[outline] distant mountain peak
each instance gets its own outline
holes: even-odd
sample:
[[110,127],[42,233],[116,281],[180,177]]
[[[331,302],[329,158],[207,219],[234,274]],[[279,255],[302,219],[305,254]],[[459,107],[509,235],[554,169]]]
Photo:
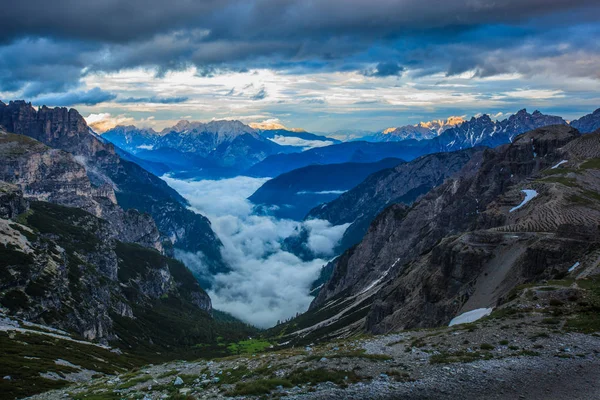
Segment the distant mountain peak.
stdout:
[[265,131],[272,130],[283,130],[291,132],[306,132],[306,130],[301,128],[289,128],[282,124],[276,120],[268,120],[261,122],[252,122],[247,125],[256,130],[261,130]]
[[461,116],[451,116],[444,120],[440,119],[438,120],[434,120],[425,122],[421,122],[416,126],[419,126],[430,129],[435,131],[439,134],[446,130],[450,128],[461,124],[465,122],[465,119]]

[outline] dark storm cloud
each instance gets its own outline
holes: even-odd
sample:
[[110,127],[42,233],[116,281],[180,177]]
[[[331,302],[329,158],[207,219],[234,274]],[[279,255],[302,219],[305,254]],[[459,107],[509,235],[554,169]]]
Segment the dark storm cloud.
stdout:
[[130,103],[144,103],[167,104],[176,104],[185,102],[190,98],[186,97],[158,97],[152,96],[154,97],[136,97],[138,98],[133,97],[118,99],[117,102],[125,104]]
[[44,0],[22,0],[4,8],[0,19],[5,39],[28,35],[55,36],[115,42],[127,42],[162,32],[192,28],[209,29],[214,38],[282,38],[348,34],[387,35],[398,33],[406,29],[425,29],[469,26],[490,23],[512,23],[545,14],[561,11],[569,11],[579,7],[597,5],[597,1],[585,0],[499,0],[492,2],[485,0],[447,0],[434,3],[420,0],[339,0],[317,1],[277,0],[204,0],[200,1],[180,0],[100,0],[94,1],[64,0],[50,4]]
[[31,100],[34,104],[43,105],[62,106],[85,105],[89,106],[104,102],[113,100],[116,96],[97,87],[87,91],[74,91],[65,93],[44,95]]
[[[400,75],[405,71],[425,75],[441,72],[451,75],[474,69],[479,77],[509,72],[531,73],[537,70],[561,68],[568,74],[597,77],[597,67],[592,63],[577,63],[573,73],[562,61],[551,65],[532,65],[530,61],[545,57],[552,58],[556,52],[575,54],[575,47],[596,55],[600,53],[597,42],[597,21],[600,11],[597,1],[583,0],[453,0],[430,2],[419,0],[331,0],[325,1],[261,0],[170,0],[99,0],[92,2],[65,0],[50,4],[41,0],[22,0],[4,8],[0,18],[3,34],[0,40],[0,91],[20,92],[25,98],[76,89],[82,77],[89,73],[118,71],[136,67],[154,68],[159,78],[170,71],[196,66],[200,76],[211,77],[221,73],[246,71],[250,68],[269,68],[297,74],[319,71],[358,71],[368,76],[381,77]],[[502,58],[496,54],[500,50],[511,56]]]

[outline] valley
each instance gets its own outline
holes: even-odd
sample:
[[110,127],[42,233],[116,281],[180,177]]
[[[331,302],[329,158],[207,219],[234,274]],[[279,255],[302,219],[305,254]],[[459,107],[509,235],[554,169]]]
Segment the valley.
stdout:
[[0,245],[2,268],[0,279],[0,340],[7,355],[0,364],[1,388],[6,398],[60,399],[181,398],[398,398],[478,398],[493,391],[495,398],[595,398],[598,367],[600,236],[600,132],[581,132],[595,126],[596,112],[568,124],[563,118],[523,110],[498,122],[485,115],[462,121],[417,124],[415,132],[402,126],[395,140],[345,142],[298,130],[253,128],[239,121],[181,122],[160,132],[127,125],[98,134],[75,109],[36,107],[23,101],[0,103]]

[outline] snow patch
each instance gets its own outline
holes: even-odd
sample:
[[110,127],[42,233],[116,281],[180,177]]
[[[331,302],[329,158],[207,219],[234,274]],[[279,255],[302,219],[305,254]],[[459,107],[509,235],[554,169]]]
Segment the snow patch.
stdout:
[[369,284],[366,288],[362,290],[359,294],[362,294],[367,292],[382,281],[388,274],[391,269],[397,264],[400,259],[399,257],[381,276]]
[[146,150],[153,150],[154,146],[152,145],[140,145],[136,147],[139,149]]
[[513,212],[521,208],[538,195],[537,191],[528,189],[522,190],[522,191],[525,195],[525,199],[518,205],[510,209],[509,212]]
[[492,313],[493,308],[481,308],[477,309],[463,313],[456,317],[451,320],[448,326],[458,325],[461,324],[470,323],[478,320]]
[[551,169],[555,169],[559,167],[561,165],[569,161],[567,160],[563,160],[561,161],[555,165],[551,167]]
[[580,266],[580,262],[579,261],[577,262],[572,266],[568,269],[568,272],[572,272],[573,271]]

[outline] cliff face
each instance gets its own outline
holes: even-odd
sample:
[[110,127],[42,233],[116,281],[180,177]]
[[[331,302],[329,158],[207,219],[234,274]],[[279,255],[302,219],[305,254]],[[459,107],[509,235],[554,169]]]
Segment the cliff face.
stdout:
[[0,303],[9,313],[28,320],[75,332],[88,339],[103,340],[120,340],[123,334],[123,317],[136,326],[151,326],[146,313],[160,313],[173,306],[159,304],[163,298],[178,299],[181,307],[191,307],[199,313],[209,313],[211,309],[210,299],[183,265],[162,255],[156,250],[117,240],[113,233],[114,227],[108,222],[80,209],[61,206],[45,202],[24,200],[22,191],[14,186],[0,181],[0,210],[13,210],[2,214],[0,220],[0,250],[1,254]]
[[160,234],[151,216],[132,209],[125,212],[117,205],[116,197],[112,185],[106,184],[94,188],[88,177],[85,166],[69,153],[51,148],[29,137],[0,131],[0,180],[17,185],[28,198],[82,209],[111,223],[111,236],[122,241],[135,243],[163,251]]
[[[86,185],[82,170],[86,174],[93,191],[101,200],[96,199],[97,203],[117,202],[119,206],[125,210],[135,209],[141,212],[150,214],[164,237],[173,242],[174,247],[193,252],[203,252],[212,273],[216,273],[228,270],[220,255],[221,242],[212,230],[208,219],[187,209],[187,202],[163,181],[134,163],[124,160],[116,154],[112,144],[105,143],[90,131],[81,115],[74,109],[42,107],[38,110],[23,101],[12,101],[8,105],[0,102],[0,124],[8,132],[24,135],[35,139],[56,150],[62,150],[71,154],[81,166],[70,171],[63,171],[71,178],[75,186],[65,192],[64,197],[78,191],[76,186],[80,184]],[[130,213],[133,217],[132,223],[139,223],[144,217]],[[79,207],[83,205],[65,202],[61,203]],[[119,230],[127,232],[127,225],[122,225]],[[83,208],[98,215],[94,210],[84,206]],[[90,207],[92,199],[79,199],[88,202]],[[55,171],[60,168],[60,163],[56,163]],[[42,165],[45,161],[41,159],[37,161]]]
[[[493,307],[505,300],[510,290],[520,283],[548,279],[570,273],[568,269],[577,262],[585,263],[595,258],[594,253],[600,246],[599,170],[595,161],[600,155],[600,135],[580,136],[576,130],[567,126],[550,126],[519,135],[512,143],[493,150],[485,150],[480,161],[467,163],[459,174],[431,191],[409,209],[401,205],[393,205],[379,214],[360,243],[343,254],[335,263],[332,275],[310,307],[314,314],[326,309],[346,309],[346,318],[355,313],[354,326],[374,332],[382,332],[411,327],[430,327],[445,324],[455,315],[478,308]],[[524,203],[523,190],[535,193],[534,199]],[[364,311],[360,316],[350,308],[359,304]]]

